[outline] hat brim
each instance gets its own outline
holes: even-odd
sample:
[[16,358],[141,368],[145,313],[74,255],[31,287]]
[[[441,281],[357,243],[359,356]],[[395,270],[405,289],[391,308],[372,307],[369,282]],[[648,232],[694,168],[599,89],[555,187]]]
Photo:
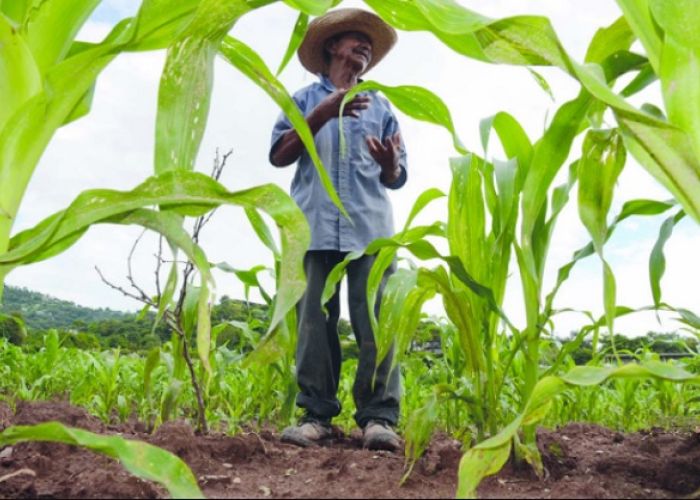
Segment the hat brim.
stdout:
[[368,71],[382,60],[395,44],[397,39],[396,31],[375,14],[359,9],[349,8],[345,9],[337,9],[315,19],[310,23],[305,37],[298,51],[298,56],[303,66],[309,71],[315,74],[326,73],[327,67],[324,57],[324,45],[329,38],[345,32],[358,31],[369,37],[372,44],[372,59],[363,73]]

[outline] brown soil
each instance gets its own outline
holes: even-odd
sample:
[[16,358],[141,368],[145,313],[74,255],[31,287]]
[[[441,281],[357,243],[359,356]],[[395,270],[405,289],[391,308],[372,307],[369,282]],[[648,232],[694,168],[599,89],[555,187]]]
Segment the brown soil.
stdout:
[[[321,447],[303,449],[281,443],[277,435],[267,431],[236,436],[196,436],[188,425],[177,421],[163,425],[152,435],[144,434],[138,424],[107,426],[80,409],[61,403],[20,403],[14,413],[0,403],[0,430],[11,424],[31,424],[51,420],[101,433],[119,433],[127,437],[141,439],[175,452],[190,465],[207,497],[406,498],[453,498],[455,490],[457,470],[461,454],[458,443],[444,435],[436,437],[406,483],[399,487],[404,463],[402,455],[362,450],[358,432],[345,436],[339,433]],[[509,465],[497,476],[485,480],[479,491],[481,497],[572,498],[668,498],[691,494],[700,488],[700,433],[654,431],[623,435],[594,425],[572,424],[556,431],[541,431],[537,437],[546,470],[545,478],[538,480],[530,470],[517,470]],[[167,494],[162,488],[130,476],[120,465],[112,460],[72,446],[49,443],[24,443],[0,450],[0,498],[45,497],[111,498],[118,497],[163,497]],[[20,473],[9,478],[10,474],[25,469]]]

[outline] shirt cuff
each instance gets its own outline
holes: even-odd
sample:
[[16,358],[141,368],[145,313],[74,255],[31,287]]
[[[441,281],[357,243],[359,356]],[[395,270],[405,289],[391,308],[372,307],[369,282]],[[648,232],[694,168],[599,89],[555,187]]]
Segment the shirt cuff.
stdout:
[[401,188],[405,183],[407,179],[407,173],[405,167],[401,165],[400,168],[400,173],[398,178],[394,182],[390,183],[386,183],[382,182],[385,187],[393,190]]

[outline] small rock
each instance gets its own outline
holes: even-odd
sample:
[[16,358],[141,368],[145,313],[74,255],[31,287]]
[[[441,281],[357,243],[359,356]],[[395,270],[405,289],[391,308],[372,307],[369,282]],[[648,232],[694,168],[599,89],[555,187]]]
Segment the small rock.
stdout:
[[310,478],[305,481],[303,482],[306,484],[310,484],[313,480],[314,479]]
[[230,477],[226,475],[205,475],[200,478],[203,482],[208,483],[226,483],[230,481]]
[[222,466],[227,469],[229,469],[233,468],[233,465],[229,463],[222,463]]
[[240,477],[236,477],[231,481],[235,484],[241,484],[242,481]]
[[271,490],[269,487],[265,486],[260,486],[259,489],[263,495],[263,496],[267,497],[271,495]]
[[290,468],[286,470],[284,475],[287,476],[291,476],[297,474],[297,473],[296,469],[292,468]]
[[9,462],[13,453],[13,449],[10,445],[0,451],[0,463],[5,462]]

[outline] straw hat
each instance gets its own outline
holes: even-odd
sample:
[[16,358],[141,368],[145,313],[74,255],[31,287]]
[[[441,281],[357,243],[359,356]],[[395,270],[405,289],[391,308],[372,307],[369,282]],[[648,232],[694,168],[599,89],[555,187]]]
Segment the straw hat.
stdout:
[[315,74],[324,73],[327,66],[323,56],[325,42],[330,38],[338,34],[351,31],[361,32],[368,36],[372,43],[372,59],[365,72],[373,67],[390,51],[397,39],[397,35],[394,29],[384,22],[381,18],[374,14],[360,9],[350,8],[332,10],[322,16],[316,18],[310,23],[305,37],[298,51],[298,55],[302,64],[306,69]]

